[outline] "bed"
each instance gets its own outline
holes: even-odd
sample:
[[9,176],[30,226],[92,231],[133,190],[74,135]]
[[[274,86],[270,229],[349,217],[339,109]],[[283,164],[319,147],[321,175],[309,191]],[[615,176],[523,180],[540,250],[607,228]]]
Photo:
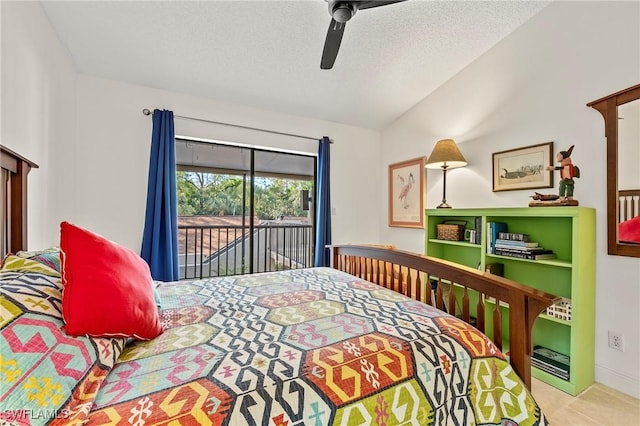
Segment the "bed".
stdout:
[[640,244],[640,190],[618,190],[618,210],[619,214],[618,221],[618,237],[619,241],[626,243]]
[[[530,393],[531,328],[538,314],[560,299],[488,273],[391,247],[344,245],[333,245],[333,263],[331,268],[312,268],[167,283],[152,281],[147,269],[134,279],[130,269],[140,268],[139,255],[87,231],[100,245],[70,247],[62,223],[60,247],[28,252],[20,241],[11,246],[0,267],[0,423],[23,425],[131,425],[190,424],[287,426],[292,425],[544,425],[549,423]],[[154,333],[85,333],[77,330],[77,311],[88,313],[79,323],[127,318],[129,308],[153,323]],[[89,268],[88,293],[74,305],[78,264]],[[26,235],[26,221],[10,223],[13,235]],[[126,295],[119,305],[110,308],[111,293]],[[124,257],[116,259],[102,248],[108,244]],[[21,204],[21,215],[26,216],[26,204]]]
[[[334,268],[314,268],[156,284],[161,301],[160,318],[164,330],[160,336],[148,341],[115,338],[69,337],[62,330],[60,266],[55,251],[27,252],[5,258],[0,283],[3,313],[1,373],[6,384],[0,397],[2,418],[27,424],[203,424],[226,425],[492,424],[546,424],[546,419],[529,392],[530,327],[538,313],[556,299],[550,295],[528,289],[504,279],[423,256],[375,246],[334,246]],[[497,344],[460,318],[442,311],[456,312],[456,305],[467,319],[481,307],[484,297],[471,304],[470,290],[450,283],[466,282],[512,307],[522,306],[521,320],[510,319],[510,361],[500,350],[500,309],[494,312]],[[430,300],[441,310],[415,299]],[[518,366],[513,357],[521,357],[525,362]],[[431,270],[428,276],[417,271]]]

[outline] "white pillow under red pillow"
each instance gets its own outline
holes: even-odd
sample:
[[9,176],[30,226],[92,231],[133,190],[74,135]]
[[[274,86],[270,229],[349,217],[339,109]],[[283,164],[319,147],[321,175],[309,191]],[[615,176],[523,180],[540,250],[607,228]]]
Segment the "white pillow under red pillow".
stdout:
[[62,310],[66,333],[72,336],[87,335],[97,337],[132,337],[144,340],[149,340],[161,334],[162,330],[153,290],[153,282],[148,265],[141,257],[131,250],[87,230],[66,222],[61,222],[60,229],[61,275],[63,287]]

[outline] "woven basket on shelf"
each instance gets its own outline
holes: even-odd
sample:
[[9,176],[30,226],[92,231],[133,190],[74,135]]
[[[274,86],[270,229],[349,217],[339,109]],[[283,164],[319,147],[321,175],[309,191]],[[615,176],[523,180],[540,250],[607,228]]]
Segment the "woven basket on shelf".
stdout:
[[458,241],[463,241],[466,225],[466,221],[449,220],[436,225],[437,231],[437,239],[443,240]]

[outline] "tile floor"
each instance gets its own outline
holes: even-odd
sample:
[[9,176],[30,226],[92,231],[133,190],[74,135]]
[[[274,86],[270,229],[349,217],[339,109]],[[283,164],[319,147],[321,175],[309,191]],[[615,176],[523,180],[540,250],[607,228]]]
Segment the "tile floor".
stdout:
[[552,426],[640,426],[640,400],[600,384],[596,383],[576,397],[563,392],[545,383],[533,378],[532,383],[532,394]]

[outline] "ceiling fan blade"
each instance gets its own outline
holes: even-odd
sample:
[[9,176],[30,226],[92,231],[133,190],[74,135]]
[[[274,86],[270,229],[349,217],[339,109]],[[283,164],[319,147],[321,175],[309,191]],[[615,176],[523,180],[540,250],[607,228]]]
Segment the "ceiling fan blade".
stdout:
[[332,18],[329,27],[326,38],[321,60],[321,69],[331,69],[333,66],[336,59],[343,35],[345,27],[345,23],[339,23]]
[[354,2],[359,10],[372,8],[402,2],[407,0],[372,0],[370,1],[362,1]]

